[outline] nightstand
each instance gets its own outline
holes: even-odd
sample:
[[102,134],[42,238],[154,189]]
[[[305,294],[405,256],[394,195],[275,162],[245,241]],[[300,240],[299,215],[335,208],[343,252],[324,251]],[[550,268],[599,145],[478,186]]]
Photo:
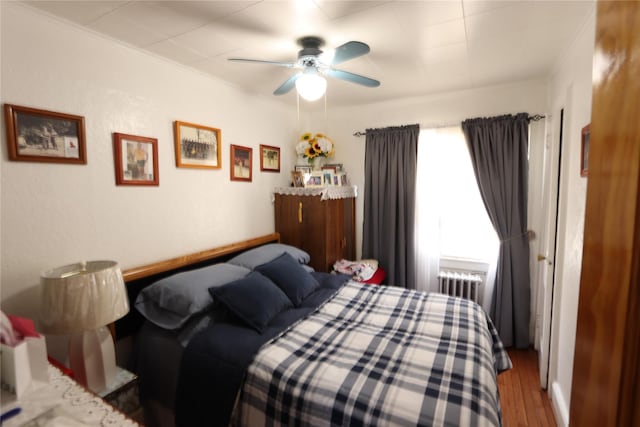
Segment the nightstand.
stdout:
[[102,399],[116,408],[120,411],[138,422],[142,422],[142,409],[139,402],[138,391],[137,375],[122,368],[116,366],[116,378],[108,388],[102,391],[97,393]]
[[4,414],[11,411],[15,408],[20,408],[17,414],[1,423],[3,427],[33,426],[48,425],[81,426],[98,426],[131,427],[138,426],[138,422],[118,410],[104,400],[77,383],[54,365],[49,364],[48,369],[49,380],[30,389],[18,399],[2,390],[1,394],[0,413]]

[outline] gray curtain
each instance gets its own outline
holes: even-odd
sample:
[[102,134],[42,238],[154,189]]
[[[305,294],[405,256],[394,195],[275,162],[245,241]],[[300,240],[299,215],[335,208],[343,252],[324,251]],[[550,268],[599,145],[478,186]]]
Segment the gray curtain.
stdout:
[[462,126],[470,153],[477,182],[488,214],[500,240],[500,245],[493,299],[490,314],[505,346],[520,348],[529,347],[530,295],[529,247],[527,231],[528,129],[529,121],[527,113],[521,113],[514,116],[508,115],[490,118],[480,118],[465,120]]
[[415,197],[418,134],[420,130],[418,124],[405,126],[366,130],[364,211],[363,218],[363,244],[362,253],[364,259],[377,259],[387,274],[386,283],[392,285],[415,289],[415,261],[414,238]]

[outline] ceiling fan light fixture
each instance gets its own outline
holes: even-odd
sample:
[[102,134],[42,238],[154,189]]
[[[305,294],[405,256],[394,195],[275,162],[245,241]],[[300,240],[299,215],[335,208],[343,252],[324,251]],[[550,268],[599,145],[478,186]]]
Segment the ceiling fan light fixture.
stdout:
[[302,98],[308,101],[315,101],[321,98],[325,94],[327,83],[325,78],[317,74],[305,73],[294,82],[298,93]]

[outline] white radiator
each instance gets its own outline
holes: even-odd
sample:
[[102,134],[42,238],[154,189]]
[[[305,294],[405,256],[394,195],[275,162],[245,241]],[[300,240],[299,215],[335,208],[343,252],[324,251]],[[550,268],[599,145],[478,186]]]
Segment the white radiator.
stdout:
[[446,271],[440,271],[438,276],[440,293],[446,294],[452,296],[465,298],[473,301],[477,303],[481,303],[481,288],[484,278],[478,274],[472,274],[459,271]]

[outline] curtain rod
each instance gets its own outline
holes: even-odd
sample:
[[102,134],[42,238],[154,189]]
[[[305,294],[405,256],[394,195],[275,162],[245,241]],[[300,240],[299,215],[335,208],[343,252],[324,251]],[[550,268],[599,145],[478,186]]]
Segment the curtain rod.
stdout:
[[[440,128],[451,127],[459,125],[461,123],[449,123],[447,124],[442,124],[425,126],[425,128],[429,129]],[[546,116],[544,115],[536,114],[528,117],[529,121],[538,121],[545,118]],[[357,131],[352,134],[357,137],[366,136],[366,132],[358,131]]]

